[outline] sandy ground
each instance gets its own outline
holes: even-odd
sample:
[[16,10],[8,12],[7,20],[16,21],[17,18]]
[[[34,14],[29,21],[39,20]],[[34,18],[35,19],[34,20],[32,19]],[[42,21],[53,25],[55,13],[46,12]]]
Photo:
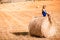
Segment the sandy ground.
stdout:
[[[58,30],[60,30],[60,28],[59,25],[60,27],[60,1],[42,1],[38,2],[39,1],[35,2],[23,2],[15,3],[11,3],[7,4],[9,3],[4,4],[0,4],[0,36],[1,40],[59,40],[59,38],[49,39],[51,38],[42,38],[32,37],[28,35],[24,36],[25,35],[21,35],[17,36],[11,33],[18,32],[29,32],[28,27],[28,25],[30,21],[33,17],[41,16],[41,12],[43,4],[46,5],[46,9],[51,16],[57,24],[58,27],[56,28],[59,28]],[[59,31],[59,32],[60,32],[60,31]]]

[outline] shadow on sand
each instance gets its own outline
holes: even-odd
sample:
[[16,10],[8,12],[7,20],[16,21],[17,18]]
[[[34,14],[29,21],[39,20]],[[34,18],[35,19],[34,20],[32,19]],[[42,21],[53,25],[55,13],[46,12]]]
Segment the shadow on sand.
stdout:
[[[29,33],[30,32],[13,32],[12,34],[16,35],[17,36],[21,36],[19,35],[26,36],[28,35],[32,37],[41,38],[43,37],[33,35],[29,35]],[[45,38],[44,36],[43,38]]]
[[13,32],[12,34],[16,35],[17,36],[24,35],[24,36],[29,34],[27,33],[29,32]]

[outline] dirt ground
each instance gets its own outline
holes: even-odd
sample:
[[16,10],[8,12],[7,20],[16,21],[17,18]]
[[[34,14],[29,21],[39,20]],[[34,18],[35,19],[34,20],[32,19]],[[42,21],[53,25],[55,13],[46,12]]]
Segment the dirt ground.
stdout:
[[0,40],[59,40],[60,38],[44,38],[34,37],[27,34],[26,35],[22,35],[21,33],[21,36],[20,33],[19,34],[19,35],[17,35],[13,34],[16,32],[17,34],[17,32],[29,32],[28,27],[28,25],[32,18],[39,16],[42,16],[41,12],[43,4],[44,5],[46,5],[46,9],[51,16],[57,24],[58,27],[56,28],[59,28],[58,30],[59,30],[59,34],[60,33],[60,27],[59,27],[60,25],[60,1],[38,1],[40,2],[36,1],[37,2],[26,2],[12,3],[0,4]]

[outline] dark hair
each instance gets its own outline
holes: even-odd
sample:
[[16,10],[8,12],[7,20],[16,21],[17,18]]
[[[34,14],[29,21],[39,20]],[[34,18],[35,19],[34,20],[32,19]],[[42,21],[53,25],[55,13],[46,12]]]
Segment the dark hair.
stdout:
[[45,9],[46,5],[43,5],[43,9]]

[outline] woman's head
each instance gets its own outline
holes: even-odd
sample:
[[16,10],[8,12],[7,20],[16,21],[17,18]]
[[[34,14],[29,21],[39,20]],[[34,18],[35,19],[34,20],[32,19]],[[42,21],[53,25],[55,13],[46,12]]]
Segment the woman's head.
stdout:
[[46,5],[43,5],[43,9],[45,9]]

